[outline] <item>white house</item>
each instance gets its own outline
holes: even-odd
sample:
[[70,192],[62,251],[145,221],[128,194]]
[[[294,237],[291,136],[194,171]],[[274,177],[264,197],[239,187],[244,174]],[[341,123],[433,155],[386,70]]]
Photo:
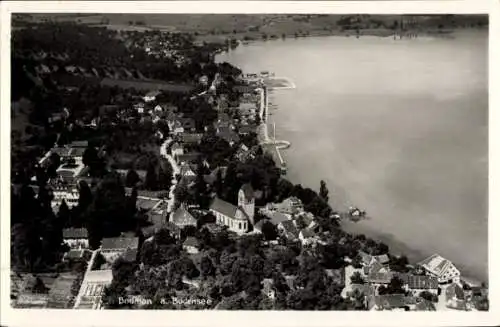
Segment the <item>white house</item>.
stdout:
[[68,186],[53,186],[52,188],[53,194],[53,198],[51,202],[52,207],[56,207],[60,206],[63,200],[64,200],[70,209],[78,204],[79,197],[79,193],[76,187]]
[[63,241],[72,249],[85,249],[89,248],[88,231],[84,228],[68,228],[63,230]]
[[449,282],[460,283],[460,272],[452,262],[444,258],[437,254],[434,254],[417,264],[422,267],[428,273],[432,276],[437,277],[439,283],[451,283]]
[[312,231],[308,229],[304,229],[300,231],[299,236],[299,240],[301,241],[302,245],[308,245],[313,244],[316,240],[316,234]]
[[193,237],[187,237],[183,244],[183,249],[187,252],[191,254],[195,254],[199,252],[199,243],[197,239]]
[[160,93],[160,91],[150,91],[152,92],[148,92],[143,98],[144,101],[147,102],[151,102],[156,100],[156,98]]

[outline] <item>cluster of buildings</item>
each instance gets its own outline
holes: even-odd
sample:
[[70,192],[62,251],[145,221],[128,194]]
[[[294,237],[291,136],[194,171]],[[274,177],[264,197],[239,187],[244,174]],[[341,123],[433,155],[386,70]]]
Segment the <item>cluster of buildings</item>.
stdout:
[[[343,297],[355,297],[357,292],[363,296],[365,306],[370,310],[399,310],[408,311],[463,310],[467,311],[475,309],[472,303],[472,292],[467,292],[460,277],[460,272],[452,262],[437,254],[433,255],[418,263],[416,268],[407,273],[402,273],[391,271],[389,264],[390,259],[387,255],[373,256],[366,253],[360,252],[362,268],[357,269],[350,265],[345,268],[345,276],[346,285],[343,291]],[[388,294],[380,291],[390,286],[395,278],[399,279],[402,285],[402,292],[395,294]],[[353,282],[350,278],[358,273],[358,278]]]

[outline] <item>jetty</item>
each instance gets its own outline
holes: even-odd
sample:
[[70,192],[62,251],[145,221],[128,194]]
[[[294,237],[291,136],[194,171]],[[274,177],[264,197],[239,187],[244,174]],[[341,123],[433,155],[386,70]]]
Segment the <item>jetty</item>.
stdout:
[[259,115],[261,119],[261,138],[260,143],[263,148],[267,153],[271,154],[282,174],[286,174],[287,170],[286,163],[280,151],[281,150],[289,148],[291,145],[291,143],[285,140],[276,140],[276,127],[275,123],[272,124],[273,128],[273,138],[269,137],[268,124],[269,108],[268,95],[268,91],[267,86],[263,84],[261,88],[259,89],[260,93],[260,110]]

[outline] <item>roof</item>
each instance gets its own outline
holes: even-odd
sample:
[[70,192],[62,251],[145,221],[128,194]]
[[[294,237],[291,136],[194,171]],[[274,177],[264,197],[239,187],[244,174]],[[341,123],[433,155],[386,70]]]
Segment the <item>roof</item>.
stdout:
[[52,153],[55,153],[61,157],[66,157],[70,155],[71,149],[72,148],[62,147],[56,147],[51,150]]
[[250,183],[247,183],[243,185],[240,190],[243,191],[245,197],[247,201],[252,200],[254,197],[254,192],[253,188]]
[[183,176],[191,177],[195,177],[196,175],[191,167],[187,164],[182,164],[180,168],[180,175]]
[[282,221],[280,224],[286,232],[291,234],[296,237],[298,237],[299,233],[293,221],[291,220],[285,220],[287,221]]
[[239,135],[235,132],[231,130],[227,129],[221,129],[217,134],[217,136],[223,139],[229,143],[235,142],[239,142],[240,140],[240,139]]
[[86,150],[85,148],[75,147],[70,149],[69,155],[72,157],[82,157],[84,153]]
[[300,234],[301,234],[303,238],[311,238],[317,235],[312,231],[308,229],[304,229],[302,230],[301,230]]
[[212,203],[210,207],[210,209],[216,212],[218,212],[226,216],[233,218],[236,216],[236,212],[238,208],[234,205],[221,199],[217,197],[216,197]]
[[179,138],[180,142],[185,143],[200,143],[203,137],[203,134],[199,133],[181,133],[180,135],[179,133]]
[[238,131],[239,131],[240,134],[248,134],[256,131],[257,127],[254,125],[243,125],[241,126],[240,126]]
[[431,273],[437,276],[439,276],[443,275],[446,271],[452,264],[450,261],[437,254],[435,254],[419,262],[421,263],[418,264]]
[[438,280],[436,277],[430,276],[424,276],[408,274],[402,274],[398,276],[407,284],[410,289],[438,289]]
[[373,264],[365,268],[368,268],[368,272],[371,273],[379,273],[384,267],[380,262],[376,261]]
[[138,237],[116,237],[114,238],[103,238],[102,241],[102,248],[103,250],[124,249],[128,248],[133,249],[137,249],[138,247]]
[[180,149],[183,149],[183,146],[178,142],[174,142],[171,147],[171,149],[172,151]]
[[159,199],[147,198],[140,196],[138,196],[136,203],[136,205],[138,209],[148,211],[152,209],[161,203],[164,200]]
[[222,179],[224,179],[227,171],[227,167],[217,167],[209,174],[208,175],[204,175],[204,179],[206,183],[211,184],[213,184],[217,179],[218,172],[219,172],[220,170]]
[[144,96],[151,97],[155,97],[161,93],[159,90],[154,90],[149,92]]
[[66,253],[64,257],[67,259],[78,259],[83,258],[85,251],[83,250],[79,250],[73,249],[75,250],[70,250],[70,251]]
[[175,225],[179,226],[183,226],[192,225],[196,226],[197,221],[189,212],[183,204],[172,213],[171,220]]
[[86,228],[65,228],[67,229],[63,229],[63,239],[79,239],[88,238],[88,232]]
[[389,262],[390,260],[389,261],[389,256],[387,254],[383,254],[383,255],[374,256],[374,259],[382,264],[385,264]]
[[199,245],[199,241],[194,237],[187,237],[183,244],[185,246],[189,246],[198,247]]
[[389,284],[393,276],[394,276],[393,273],[370,273],[368,276],[367,281],[371,283],[382,284]]
[[200,153],[194,152],[190,152],[192,153],[187,153],[181,154],[176,157],[178,162],[182,163],[183,162],[188,163],[192,163],[196,162],[201,155]]
[[82,140],[78,141],[74,141],[69,145],[73,148],[87,148],[88,146],[89,145],[87,140]]

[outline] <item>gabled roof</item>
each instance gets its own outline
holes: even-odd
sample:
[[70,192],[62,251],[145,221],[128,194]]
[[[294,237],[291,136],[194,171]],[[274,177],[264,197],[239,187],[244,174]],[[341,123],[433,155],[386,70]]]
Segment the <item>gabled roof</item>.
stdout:
[[67,229],[63,229],[63,239],[87,239],[88,237],[88,232],[86,228],[65,228]]
[[301,234],[303,238],[311,238],[316,236],[316,235],[313,231],[306,229],[304,229],[300,231],[300,235]]
[[240,141],[240,139],[239,135],[235,132],[229,129],[226,129],[224,128],[217,133],[217,136],[223,139],[229,143],[235,143]]
[[51,150],[52,153],[55,153],[61,157],[68,157],[70,155],[71,149],[67,147],[56,147]]
[[410,289],[438,289],[438,280],[436,277],[430,276],[425,276],[409,274],[400,274],[399,276],[403,281],[403,282],[407,284]]
[[187,226],[189,225],[196,226],[197,222],[197,221],[189,212],[183,204],[182,204],[172,213],[171,220],[174,224],[180,227],[183,226]]
[[70,145],[70,147],[75,148],[87,148],[88,146],[88,141],[86,140],[81,140],[79,141],[73,141]]
[[287,216],[280,212],[274,211],[270,211],[272,212],[266,212],[264,213],[267,217],[271,219],[272,223],[273,223],[276,225],[284,221],[286,221],[290,220]]
[[224,215],[233,218],[237,217],[236,216],[236,212],[238,209],[236,206],[217,197],[213,200],[213,201],[210,207],[210,209],[216,212],[218,212]]
[[246,197],[244,198],[248,201],[252,200],[254,197],[254,190],[250,183],[246,183],[241,187],[240,191],[243,191],[244,196]]
[[419,262],[421,263],[418,264],[431,273],[439,277],[443,275],[448,269],[450,267],[453,265],[450,261],[444,258],[437,254],[435,254]]
[[184,246],[188,246],[197,247],[199,246],[199,240],[194,237],[187,237],[183,244]]
[[199,133],[182,133],[178,136],[181,143],[188,144],[200,143],[203,137],[203,134]]
[[389,284],[391,280],[394,275],[393,273],[370,273],[368,276],[367,280],[369,283],[382,284]]
[[112,250],[117,249],[115,250],[131,248],[132,249],[137,249],[138,247],[138,237],[117,237],[113,238],[103,238],[102,241],[102,250]]
[[194,152],[189,152],[191,153],[186,153],[178,155],[177,157],[177,161],[181,163],[192,163],[196,162],[201,155],[200,153]]

